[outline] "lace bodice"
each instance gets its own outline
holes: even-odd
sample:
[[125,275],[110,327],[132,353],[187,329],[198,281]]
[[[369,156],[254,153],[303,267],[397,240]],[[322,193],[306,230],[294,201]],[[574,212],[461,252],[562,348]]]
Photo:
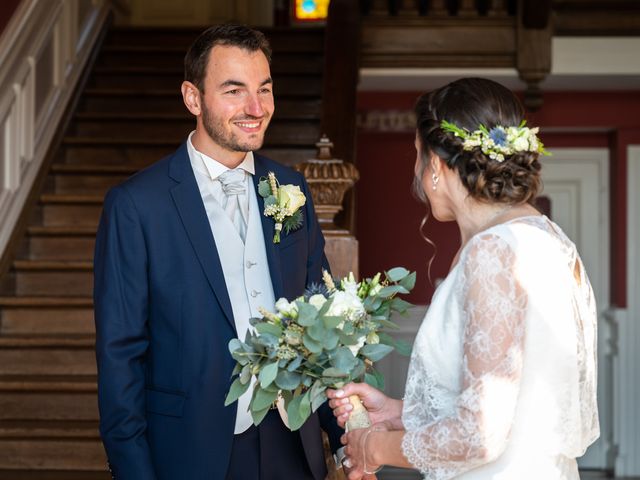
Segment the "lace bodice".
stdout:
[[402,419],[406,430],[402,447],[406,458],[430,480],[468,477],[475,479],[492,478],[577,478],[575,460],[599,435],[596,399],[596,317],[593,293],[574,245],[557,226],[545,217],[526,217],[493,227],[473,237],[462,250],[459,261],[436,291],[431,305],[416,337],[407,379]]

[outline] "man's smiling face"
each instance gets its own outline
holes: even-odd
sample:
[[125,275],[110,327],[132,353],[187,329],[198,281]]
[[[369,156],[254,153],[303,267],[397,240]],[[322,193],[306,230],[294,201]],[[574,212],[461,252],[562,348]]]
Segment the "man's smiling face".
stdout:
[[257,150],[262,146],[266,130],[274,111],[274,104],[269,64],[267,59],[261,50],[252,52],[233,46],[223,46],[217,45],[211,50],[204,81],[204,90],[201,94],[201,120],[203,128],[213,142],[217,157],[221,159],[230,154]]

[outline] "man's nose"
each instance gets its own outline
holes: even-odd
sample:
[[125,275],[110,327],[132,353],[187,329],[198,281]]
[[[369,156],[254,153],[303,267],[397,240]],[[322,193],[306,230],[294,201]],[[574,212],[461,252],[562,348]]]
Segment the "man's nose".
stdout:
[[257,94],[249,96],[245,105],[245,113],[254,117],[260,117],[264,116],[264,109],[262,104]]

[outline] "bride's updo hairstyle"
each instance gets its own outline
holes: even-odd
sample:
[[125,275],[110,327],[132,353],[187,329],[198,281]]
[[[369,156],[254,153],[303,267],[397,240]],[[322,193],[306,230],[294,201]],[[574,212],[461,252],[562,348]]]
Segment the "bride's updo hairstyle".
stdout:
[[524,119],[524,109],[518,98],[507,88],[493,81],[480,78],[465,78],[453,82],[419,98],[416,104],[417,132],[422,148],[422,174],[428,166],[432,152],[439,156],[449,168],[457,172],[463,184],[472,198],[483,202],[513,204],[532,203],[541,188],[539,152],[520,151],[504,157],[504,161],[498,161],[489,157],[479,147],[468,150],[463,149],[463,139],[441,128],[441,122],[445,121],[473,133],[483,125],[489,131],[495,127],[518,127]]

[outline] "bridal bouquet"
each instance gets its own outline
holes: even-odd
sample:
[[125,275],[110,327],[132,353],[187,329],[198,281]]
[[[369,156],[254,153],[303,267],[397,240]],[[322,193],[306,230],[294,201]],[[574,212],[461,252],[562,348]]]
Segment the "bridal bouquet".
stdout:
[[[272,406],[277,405],[292,431],[299,429],[306,420],[326,399],[324,391],[328,388],[339,388],[351,381],[364,381],[378,388],[383,388],[383,377],[372,365],[395,349],[404,354],[409,354],[410,345],[395,340],[382,330],[398,328],[390,319],[392,312],[405,313],[411,304],[399,298],[398,294],[408,294],[415,284],[415,274],[400,267],[364,280],[356,283],[352,273],[337,283],[324,271],[324,285],[313,286],[301,297],[291,302],[283,298],[277,300],[275,313],[261,310],[262,318],[250,320],[256,332],[248,331],[244,342],[234,338],[229,344],[230,353],[237,362],[233,375],[238,375],[231,386],[224,405],[232,404],[254,384],[250,407],[255,426],[259,424]],[[349,428],[367,426],[368,417],[359,419],[354,410],[350,418],[356,423]],[[366,412],[357,398],[352,400],[362,417],[366,417]]]

